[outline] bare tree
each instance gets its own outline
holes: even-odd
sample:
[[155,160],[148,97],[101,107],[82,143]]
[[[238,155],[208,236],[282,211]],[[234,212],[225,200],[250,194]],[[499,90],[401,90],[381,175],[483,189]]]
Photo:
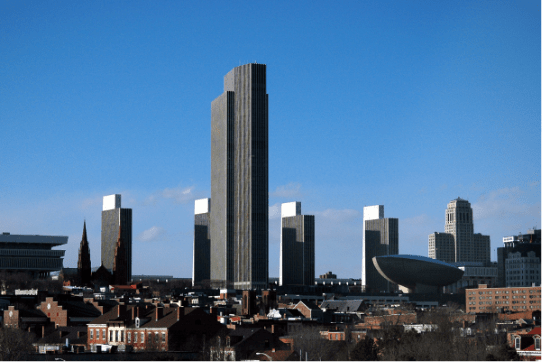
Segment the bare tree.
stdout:
[[366,336],[366,338],[360,340],[350,352],[349,360],[356,361],[375,361],[379,359],[379,350],[378,346],[374,341],[372,337]]
[[34,348],[32,344],[34,340],[33,335],[17,328],[0,328],[0,360],[28,360],[28,355],[32,353]]
[[300,351],[302,359],[313,360],[346,360],[348,355],[347,347],[345,342],[337,341],[332,341],[322,338],[320,331],[317,327],[305,326],[291,335],[294,340],[294,348],[296,351]]

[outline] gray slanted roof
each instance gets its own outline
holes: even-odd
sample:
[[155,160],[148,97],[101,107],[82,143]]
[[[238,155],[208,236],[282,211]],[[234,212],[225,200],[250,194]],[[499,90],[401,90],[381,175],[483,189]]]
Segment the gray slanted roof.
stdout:
[[321,306],[322,309],[326,309],[335,310],[342,313],[353,313],[361,310],[362,305],[364,301],[360,299],[358,300],[328,300],[323,302]]

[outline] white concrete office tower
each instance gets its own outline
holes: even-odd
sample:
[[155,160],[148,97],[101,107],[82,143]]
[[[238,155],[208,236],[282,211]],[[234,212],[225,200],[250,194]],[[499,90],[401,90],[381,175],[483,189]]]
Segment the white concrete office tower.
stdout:
[[445,233],[440,233],[436,232],[428,236],[428,257],[450,263],[465,262],[490,262],[490,237],[485,235],[478,234],[474,234],[473,219],[473,212],[470,203],[466,200],[458,198],[449,202],[445,214]]
[[204,199],[195,200],[194,217],[194,235],[193,258],[193,263],[192,286],[200,284],[204,281],[210,281],[210,275],[210,218],[211,198],[206,198]]
[[279,285],[313,285],[315,276],[315,232],[314,215],[301,215],[301,202],[291,202],[281,204],[281,230],[280,253],[280,268]]
[[132,274],[132,209],[121,208],[121,194],[114,194],[103,197],[102,225],[101,226],[101,261],[104,267],[112,271],[114,265],[115,251],[119,235],[119,226],[121,227],[123,240],[126,248],[127,276],[127,280],[130,281]]
[[383,278],[376,269],[372,261],[372,257],[386,255],[395,255],[399,253],[398,218],[384,218],[384,205],[375,205],[364,207],[363,226],[362,266],[362,290],[367,291],[382,292],[380,291],[390,292],[393,288],[390,282]]

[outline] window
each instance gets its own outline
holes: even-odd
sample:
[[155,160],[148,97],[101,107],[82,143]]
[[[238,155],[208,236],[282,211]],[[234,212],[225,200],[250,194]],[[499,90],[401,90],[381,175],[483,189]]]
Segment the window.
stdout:
[[102,339],[104,339],[105,341],[106,335],[106,330],[104,329],[102,329]]
[[121,342],[124,342],[124,331],[120,331]]
[[515,347],[516,349],[520,349],[521,341],[522,340],[518,337],[516,337],[515,342]]
[[119,340],[119,331],[117,331],[119,330],[115,331],[115,341],[118,342]]
[[141,343],[144,343],[145,342],[145,338],[143,337],[145,337],[144,332],[141,332]]
[[155,332],[155,343],[158,343],[159,341],[159,336],[158,332]]
[[536,338],[534,339],[535,341],[535,348],[536,350],[540,350],[540,338]]
[[90,329],[90,339],[93,339],[94,338],[93,334],[94,330],[92,329]]
[[134,332],[134,343],[137,343],[138,341],[138,333],[136,332]]
[[162,332],[162,342],[165,342],[166,340],[166,336],[165,332]]
[[127,332],[127,343],[131,343],[131,332]]
[[109,338],[110,342],[113,341],[113,331],[110,331],[110,337]]

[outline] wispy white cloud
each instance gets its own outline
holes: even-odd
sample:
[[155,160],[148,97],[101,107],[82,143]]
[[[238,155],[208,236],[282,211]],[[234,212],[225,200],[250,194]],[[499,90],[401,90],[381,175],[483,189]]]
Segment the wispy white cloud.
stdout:
[[522,199],[522,193],[518,187],[511,188],[505,188],[497,190],[481,195],[477,201],[472,204],[473,212],[473,217],[474,221],[492,218],[500,218],[512,215],[520,216],[529,214],[529,206]]
[[399,249],[400,253],[428,256],[428,251],[427,247],[429,234],[437,231],[439,232],[443,232],[444,226],[444,217],[442,219],[431,217],[426,214],[421,214],[409,218],[399,219]]
[[167,188],[162,191],[162,197],[173,200],[177,203],[183,204],[188,203],[196,199],[194,192],[195,186],[184,188],[176,187],[178,188]]
[[156,241],[161,238],[166,234],[166,232],[163,228],[155,226],[152,227],[140,233],[137,237],[138,240],[144,242],[149,242]]
[[192,202],[198,198],[195,194],[195,186],[185,187],[179,187],[172,188],[166,188],[160,191],[154,193],[148,196],[144,201],[144,205],[151,205],[156,203],[160,199],[169,199],[173,201],[178,204],[186,204]]
[[281,205],[282,204],[278,203],[273,204],[275,205],[269,206],[269,212],[268,210],[269,215],[269,219],[276,219],[281,217]]
[[97,196],[95,197],[89,198],[85,198],[81,203],[81,208],[84,210],[86,210],[93,207],[94,206],[99,205],[102,203],[103,197],[101,196]]
[[285,185],[278,186],[275,191],[270,194],[271,197],[290,198],[302,197],[300,190],[301,190],[301,184],[292,182]]

